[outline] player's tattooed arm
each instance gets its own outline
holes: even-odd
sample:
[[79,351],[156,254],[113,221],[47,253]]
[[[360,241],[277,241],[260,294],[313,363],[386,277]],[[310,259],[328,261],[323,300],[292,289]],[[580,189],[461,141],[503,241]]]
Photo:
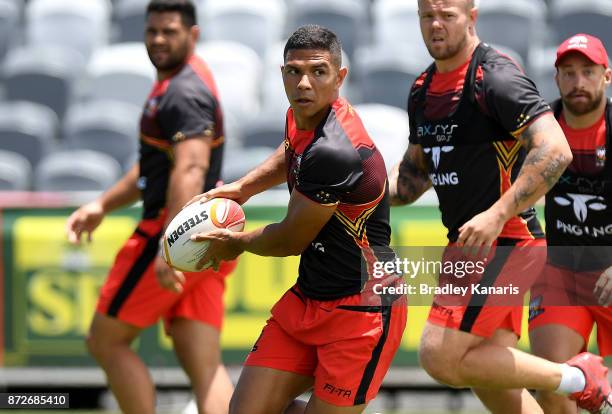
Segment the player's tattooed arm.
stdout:
[[540,118],[527,127],[519,139],[528,152],[518,177],[525,177],[527,185],[521,186],[515,197],[515,202],[517,206],[531,198],[534,194],[543,191],[538,197],[549,191],[555,184],[573,158],[565,137],[554,117],[549,114]]
[[546,114],[531,122],[518,138],[521,143],[527,150],[527,155],[516,180],[506,192],[487,210],[473,217],[460,228],[457,242],[476,253],[481,246],[491,246],[502,230],[504,224],[510,219],[530,207],[551,188],[571,161],[572,156],[564,134],[552,114]]
[[527,154],[518,176],[513,184],[500,200],[513,201],[504,209],[508,218],[517,214],[531,206],[541,197],[553,187],[572,159],[572,154],[566,139],[559,125],[551,113],[542,116],[531,123],[521,134],[518,138],[521,143],[527,150]]
[[389,176],[390,188],[390,201],[392,206],[403,205],[412,203],[418,199],[424,192],[430,188],[432,184],[428,175],[427,167],[422,148],[419,144],[409,144],[408,148],[401,162],[392,169]]

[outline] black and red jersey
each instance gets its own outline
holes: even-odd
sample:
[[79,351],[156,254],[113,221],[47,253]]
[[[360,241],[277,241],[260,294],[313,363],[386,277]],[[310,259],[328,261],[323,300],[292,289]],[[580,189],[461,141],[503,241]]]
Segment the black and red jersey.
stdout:
[[286,122],[285,149],[289,192],[298,191],[314,202],[328,205],[337,204],[337,209],[332,217],[301,255],[297,285],[306,297],[318,300],[331,300],[359,293],[362,288],[362,265],[370,269],[380,253],[390,242],[389,207],[386,169],[383,158],[368,135],[359,117],[347,101],[339,97],[332,105],[327,116],[313,131],[297,130],[292,109],[288,110]]
[[[448,237],[451,242],[457,241],[459,227],[473,217],[491,207],[512,184],[516,178],[527,153],[516,138],[538,116],[550,111],[550,107],[540,96],[534,84],[510,58],[481,43],[475,50],[470,60],[453,72],[441,74],[436,71],[434,63],[413,83],[408,103],[410,130],[410,143],[421,145],[427,161],[429,177],[437,194],[443,223],[448,230]],[[544,237],[532,208],[507,221],[499,237],[517,239],[530,239]]]
[[186,139],[205,136],[214,138],[209,163],[209,169],[205,178],[203,191],[214,188],[220,180],[224,135],[222,112],[217,90],[211,73],[204,61],[194,55],[187,60],[185,65],[172,76],[155,84],[145,104],[140,123],[140,176],[138,184],[143,200],[143,218],[152,218],[157,217],[166,204],[166,196],[170,172],[173,167],[173,145]]
[[600,120],[590,127],[577,130],[570,127],[563,116],[561,101],[553,103],[554,112],[568,140],[573,156],[573,160],[554,187],[547,193],[545,209],[547,243],[551,246],[567,246],[567,248],[549,248],[549,262],[559,266],[582,270],[595,270],[612,265],[612,255],[609,248],[603,249],[594,246],[612,246],[612,216],[611,212],[612,198],[612,162],[607,161],[607,153],[612,147],[612,101],[608,100],[604,114]]

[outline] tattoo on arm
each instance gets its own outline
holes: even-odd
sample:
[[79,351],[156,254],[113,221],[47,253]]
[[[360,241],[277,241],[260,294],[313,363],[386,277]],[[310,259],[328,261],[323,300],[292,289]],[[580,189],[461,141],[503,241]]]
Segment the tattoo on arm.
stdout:
[[412,203],[429,188],[431,184],[423,157],[421,148],[416,146],[410,145],[403,158],[399,166],[399,170],[397,180],[397,197],[402,204]]
[[522,183],[517,189],[514,198],[514,202],[517,207],[533,197],[537,193],[541,186],[537,181],[535,177],[539,176],[544,183],[546,192],[552,188],[558,180],[568,163],[567,157],[554,149],[553,141],[538,135],[542,133],[548,133],[555,130],[550,127],[552,119],[548,117],[544,117],[532,123],[523,133],[520,138],[522,145],[526,148],[528,152],[517,179],[522,177]]
[[519,186],[516,191],[514,197],[514,203],[516,208],[518,208],[525,202],[531,198],[535,194],[535,190],[532,176],[524,175],[527,182],[523,185]]
[[547,130],[549,123],[547,119],[543,117],[531,123],[523,132],[519,138],[524,148],[529,152],[533,148],[534,144],[534,140],[537,134],[541,133]]

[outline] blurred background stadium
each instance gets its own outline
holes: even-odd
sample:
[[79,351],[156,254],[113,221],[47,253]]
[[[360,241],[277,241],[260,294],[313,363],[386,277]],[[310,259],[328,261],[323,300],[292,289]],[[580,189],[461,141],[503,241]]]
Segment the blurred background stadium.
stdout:
[[[65,242],[63,224],[72,208],[111,186],[137,158],[139,113],[155,77],[142,42],[146,0],[0,0],[0,216],[3,230],[0,275],[0,325],[0,391],[55,390],[70,392],[72,408],[114,407],[106,388],[103,374],[86,354],[83,344],[99,288],[117,248],[130,233],[139,215],[138,207],[112,214],[95,234],[93,245],[75,249]],[[282,140],[287,104],[279,71],[285,37],[301,24],[318,23],[332,28],[341,38],[350,75],[341,92],[353,103],[384,156],[388,169],[400,159],[407,145],[408,121],[404,108],[410,84],[431,61],[423,45],[418,25],[417,0],[196,0],[202,36],[197,52],[209,63],[218,84],[226,120],[225,181],[235,179],[267,157]],[[480,37],[515,59],[529,73],[546,99],[556,98],[553,61],[556,45],[573,33],[586,32],[600,37],[608,47],[612,39],[612,0],[479,0],[480,18],[477,28]],[[227,312],[223,337],[224,357],[235,379],[242,359],[258,335],[271,305],[295,278],[297,260],[244,256],[226,294]],[[410,308],[406,336],[381,396],[368,411],[401,413],[483,412],[468,393],[448,390],[434,384],[417,366],[416,349],[428,308]],[[174,413],[188,398],[186,381],[170,350],[170,343],[158,326],[149,330],[136,346],[154,372],[163,408]],[[435,197],[430,192],[417,206],[393,211],[394,245],[443,245],[446,235],[440,223]],[[258,226],[282,217],[287,196],[281,189],[254,199],[246,208],[249,226]]]

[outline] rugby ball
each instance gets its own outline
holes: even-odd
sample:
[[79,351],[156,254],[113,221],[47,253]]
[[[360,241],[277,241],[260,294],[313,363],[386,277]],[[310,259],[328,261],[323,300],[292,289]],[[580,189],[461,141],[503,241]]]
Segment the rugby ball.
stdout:
[[[204,233],[223,228],[233,231],[242,231],[245,223],[245,215],[240,205],[233,200],[222,198],[215,198],[202,203],[196,202],[189,205],[180,211],[173,219],[167,227],[161,243],[162,256],[168,265],[178,270],[186,272],[194,272],[199,271],[196,266],[201,257],[205,254],[208,248],[209,242],[193,242],[190,238],[192,234]],[[211,264],[206,264],[202,270],[208,268]]]

